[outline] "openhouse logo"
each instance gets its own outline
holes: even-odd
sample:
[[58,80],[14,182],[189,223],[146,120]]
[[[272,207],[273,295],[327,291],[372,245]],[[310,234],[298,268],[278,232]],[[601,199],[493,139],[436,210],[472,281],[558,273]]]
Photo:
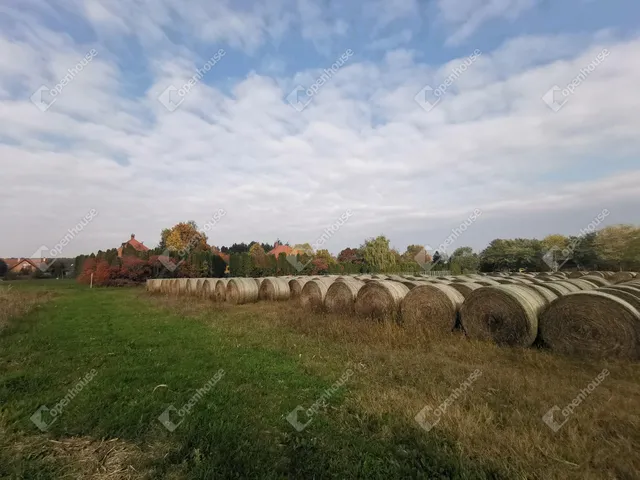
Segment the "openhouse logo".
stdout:
[[[312,244],[310,249],[303,246],[297,245],[294,248],[295,253],[293,254],[287,255],[287,261],[300,273],[313,259],[314,252],[322,248],[325,244],[348,220],[354,213],[348,208],[333,224],[326,228],[320,237]],[[306,255],[308,259],[306,263],[299,262],[298,254],[302,254]]]
[[326,83],[337,74],[337,73],[353,55],[354,53],[351,49],[347,49],[331,66],[329,69],[325,68],[320,76],[314,82],[310,87],[305,89],[302,85],[297,85],[289,94],[286,98],[288,102],[293,108],[299,112],[303,111],[311,102],[313,98]]
[[42,245],[32,254],[30,258],[35,259],[48,259],[52,260],[48,264],[43,262],[38,265],[38,268],[43,272],[49,269],[49,268],[62,253],[67,245],[76,238],[93,219],[97,217],[98,213],[96,209],[91,209],[75,226],[68,230],[64,237],[52,248]]
[[478,48],[472,54],[464,59],[463,63],[453,68],[450,74],[441,84],[434,88],[430,85],[426,85],[414,96],[414,100],[426,111],[429,112],[439,104],[447,91],[462,75],[469,67],[475,63],[482,53]]
[[45,85],[40,86],[30,97],[31,102],[41,111],[44,112],[48,110],[57,100],[59,96],[67,85],[69,85],[84,68],[88,66],[97,55],[97,51],[95,49],[91,49],[78,64],[76,64],[73,68],[67,69],[67,73],[52,89]]
[[36,412],[30,417],[31,421],[43,432],[47,431],[53,423],[55,423],[65,408],[93,379],[97,374],[97,370],[93,369],[83,377],[75,386],[68,390],[67,394],[57,403],[50,409],[45,405],[40,406]]
[[186,97],[192,90],[217,63],[225,56],[226,52],[224,49],[220,49],[200,68],[196,69],[196,74],[194,75],[185,83],[179,88],[173,85],[171,85],[164,90],[158,97],[159,102],[170,112],[175,111],[184,101]]
[[544,94],[542,99],[552,111],[557,112],[566,104],[570,96],[574,94],[579,86],[599,67],[610,54],[609,50],[605,48],[597,54],[595,58],[586,66],[580,69],[580,73],[575,77],[572,80],[566,87],[562,88],[556,84]]

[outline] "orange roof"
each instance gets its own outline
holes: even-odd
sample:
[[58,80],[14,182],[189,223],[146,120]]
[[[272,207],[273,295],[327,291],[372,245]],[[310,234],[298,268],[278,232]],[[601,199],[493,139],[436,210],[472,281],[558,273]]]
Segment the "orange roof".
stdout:
[[149,251],[150,249],[143,244],[143,243],[136,240],[135,238],[135,234],[131,234],[131,239],[126,242],[123,243],[122,246],[117,249],[118,255],[120,257],[122,256],[123,250],[126,245],[130,245],[132,247],[137,251]]
[[284,253],[287,255],[291,255],[293,250],[292,248],[286,245],[278,244],[272,250],[267,253],[270,255],[274,255],[277,257],[280,253]]

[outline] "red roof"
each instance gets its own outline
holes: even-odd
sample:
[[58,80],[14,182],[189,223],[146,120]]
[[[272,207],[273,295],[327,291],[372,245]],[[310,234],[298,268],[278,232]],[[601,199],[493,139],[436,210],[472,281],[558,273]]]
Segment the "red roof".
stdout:
[[124,244],[128,244],[132,246],[135,250],[140,251],[146,251],[150,250],[150,249],[140,242],[135,239],[135,234],[131,234],[131,239],[127,242]]
[[121,257],[122,255],[123,250],[128,244],[132,247],[137,251],[149,251],[150,249],[143,244],[143,243],[136,240],[135,238],[135,234],[131,234],[131,237],[129,241],[123,243],[122,246],[117,249],[118,253],[118,256]]
[[280,253],[284,253],[287,255],[291,255],[291,254],[293,250],[290,246],[279,244],[272,249],[272,250],[267,253],[270,255],[274,255],[277,257]]

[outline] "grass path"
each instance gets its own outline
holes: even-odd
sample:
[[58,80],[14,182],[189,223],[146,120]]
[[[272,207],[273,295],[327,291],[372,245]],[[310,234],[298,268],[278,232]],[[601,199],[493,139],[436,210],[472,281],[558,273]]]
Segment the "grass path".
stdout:
[[[99,472],[83,470],[78,457],[55,454],[50,445],[62,445],[69,439],[82,439],[97,443],[115,439],[122,444],[122,472],[108,478],[382,478],[508,478],[496,469],[465,458],[452,440],[436,433],[426,435],[400,415],[384,423],[344,400],[352,393],[348,384],[338,390],[306,429],[297,433],[284,417],[299,404],[309,406],[348,369],[358,370],[358,362],[335,359],[327,364],[325,371],[313,371],[300,362],[295,348],[285,349],[260,341],[259,332],[233,331],[226,311],[209,313],[206,322],[154,304],[138,289],[87,289],[64,283],[55,286],[55,299],[17,321],[0,336],[0,426],[4,434],[0,444],[0,478],[74,478],[73,472],[83,471],[87,478],[101,478]],[[29,419],[42,404],[51,408],[93,368],[97,374],[68,404],[46,433],[40,432]],[[172,433],[156,419],[171,403],[179,409],[222,368],[225,373],[221,380],[193,406],[192,410]],[[108,473],[108,452],[95,462]],[[41,285],[24,285],[16,287],[43,291]]]

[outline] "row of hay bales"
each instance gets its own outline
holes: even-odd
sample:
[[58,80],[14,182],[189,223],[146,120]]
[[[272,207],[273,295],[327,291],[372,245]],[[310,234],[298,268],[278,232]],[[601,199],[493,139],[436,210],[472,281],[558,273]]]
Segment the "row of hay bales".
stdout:
[[459,328],[470,338],[492,341],[499,345],[527,347],[539,342],[561,353],[601,357],[640,358],[640,280],[631,272],[591,272],[585,275],[557,273],[528,273],[481,275],[475,274],[444,277],[377,275],[211,279],[186,279],[150,280],[147,287],[151,291],[173,294],[194,295],[235,304],[250,303],[260,300],[271,301],[296,300],[304,309],[365,317],[380,320],[393,320],[410,328],[419,329],[430,335],[448,334]]

